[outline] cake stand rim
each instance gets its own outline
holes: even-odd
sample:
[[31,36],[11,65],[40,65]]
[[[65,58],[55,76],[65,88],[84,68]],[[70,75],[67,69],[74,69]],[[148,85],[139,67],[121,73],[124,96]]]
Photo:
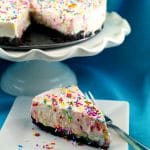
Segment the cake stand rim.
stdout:
[[0,58],[7,60],[16,62],[33,60],[37,59],[42,60],[52,61],[52,62],[56,61],[60,61],[75,57],[79,57],[92,56],[96,55],[103,51],[106,48],[117,46],[123,43],[124,40],[126,36],[130,34],[131,30],[131,28],[127,20],[122,17],[116,12],[108,12],[107,15],[105,23],[104,29],[94,37],[84,42],[71,46],[56,49],[46,50],[36,49],[32,49],[28,51],[8,51],[1,48],[0,49]]

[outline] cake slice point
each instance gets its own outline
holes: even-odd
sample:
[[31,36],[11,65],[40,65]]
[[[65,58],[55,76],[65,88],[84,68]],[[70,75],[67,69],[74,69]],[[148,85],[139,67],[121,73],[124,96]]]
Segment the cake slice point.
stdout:
[[110,137],[108,129],[105,120],[104,116],[101,110],[97,108],[95,104],[93,104],[91,100],[86,98],[84,95],[77,86],[73,85],[73,86],[52,89],[36,96],[33,98],[32,102],[31,111],[31,115],[33,123],[39,126],[40,128],[52,133],[52,134],[62,136],[60,137],[65,137],[69,139],[75,140],[78,142],[85,143],[85,144],[106,149],[109,147],[110,141]]

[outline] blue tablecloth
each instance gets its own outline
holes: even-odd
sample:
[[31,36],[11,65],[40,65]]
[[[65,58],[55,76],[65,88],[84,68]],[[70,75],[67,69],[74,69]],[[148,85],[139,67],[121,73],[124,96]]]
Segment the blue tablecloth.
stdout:
[[[135,0],[130,1],[128,0],[114,0],[108,0],[108,11],[115,10],[122,16],[128,20],[130,24],[132,29],[132,33],[128,36],[123,44],[117,47],[113,48],[106,49],[101,53],[95,56],[91,57],[74,58],[64,61],[64,63],[68,64],[77,75],[79,87],[84,91],[91,90],[97,99],[103,99],[126,100],[130,103],[130,134],[137,139],[148,146],[150,146],[150,106],[150,9],[150,0],[143,0],[145,1]],[[15,97],[7,94],[0,90],[0,128],[5,120],[15,98]],[[5,60],[0,60],[0,77],[3,72],[9,65],[13,63]]]

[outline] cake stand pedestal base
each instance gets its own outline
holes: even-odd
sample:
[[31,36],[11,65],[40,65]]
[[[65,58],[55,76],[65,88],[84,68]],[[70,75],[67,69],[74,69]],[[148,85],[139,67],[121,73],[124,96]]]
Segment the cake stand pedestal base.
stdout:
[[48,90],[52,88],[66,86],[73,84],[77,84],[77,80],[75,75],[71,69],[66,65],[60,62],[51,62],[40,60],[33,60],[29,61],[19,62],[12,65],[6,70],[2,76],[1,83],[1,89],[7,93],[15,96],[19,96],[23,95],[28,96],[34,96],[44,91]]

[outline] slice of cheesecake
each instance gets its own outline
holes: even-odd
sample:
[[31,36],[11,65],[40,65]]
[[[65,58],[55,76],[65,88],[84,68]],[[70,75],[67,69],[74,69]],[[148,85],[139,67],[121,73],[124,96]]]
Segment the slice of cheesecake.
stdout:
[[2,38],[9,41],[16,39],[20,39],[22,36],[24,31],[26,30],[30,23],[29,16],[30,3],[29,0],[0,0],[0,39],[2,39]]
[[75,140],[95,147],[100,147],[106,149],[109,147],[110,142],[110,138],[108,130],[103,113],[93,104],[91,100],[86,98],[77,86],[68,86],[68,87],[52,89],[34,97],[32,102],[31,111],[31,115],[33,123],[37,125],[41,128],[55,135],[66,137],[69,139],[77,139]]

